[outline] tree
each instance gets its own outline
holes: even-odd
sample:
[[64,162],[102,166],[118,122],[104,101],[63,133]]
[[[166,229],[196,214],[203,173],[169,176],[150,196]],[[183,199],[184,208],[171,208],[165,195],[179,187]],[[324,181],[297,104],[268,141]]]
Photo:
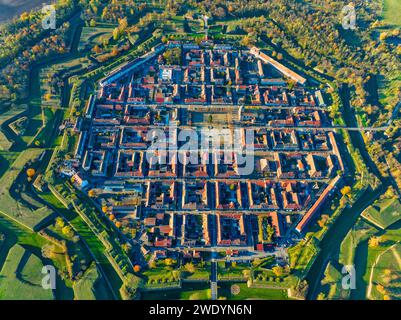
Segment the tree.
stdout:
[[273,273],[278,277],[282,276],[284,273],[284,271],[283,267],[279,266],[274,266],[272,269]]
[[379,284],[376,286],[377,291],[380,293],[384,295],[385,293],[386,295],[386,291],[383,285]]
[[65,226],[65,222],[63,218],[61,217],[57,217],[56,220],[56,225],[60,227],[61,228],[63,228]]
[[119,28],[115,28],[113,31],[113,40],[115,40],[115,41],[119,40],[120,36],[120,32]]
[[140,265],[135,265],[134,268],[134,272],[138,273],[138,271],[139,273],[141,269]]
[[102,50],[99,45],[95,45],[93,48],[93,52],[97,54],[99,54],[103,51]]
[[349,186],[344,186],[341,190],[342,195],[350,195],[351,191],[351,187]]
[[268,242],[272,242],[272,239],[275,233],[275,231],[274,227],[273,227],[270,225],[268,225],[267,228],[266,233],[267,231],[267,240]]
[[111,56],[116,57],[119,53],[119,52],[118,48],[115,47],[112,49]]
[[28,177],[29,178],[35,177],[34,176],[36,172],[35,169],[31,168],[30,168],[28,169],[27,169],[26,173]]
[[171,258],[166,258],[164,261],[164,262],[166,266],[170,266],[174,264],[175,264],[175,260]]
[[55,257],[55,246],[52,244],[45,244],[41,249],[42,256],[45,258],[52,259]]
[[92,18],[89,23],[90,27],[96,27],[96,21]]
[[108,211],[108,207],[106,206],[102,206],[102,211],[103,213],[107,213]]
[[88,191],[88,196],[92,198],[93,197],[96,195],[94,190],[92,189]]
[[62,229],[62,233],[65,235],[71,235],[72,231],[72,228],[71,227],[67,225],[66,227],[65,225]]
[[369,247],[374,248],[378,247],[379,246],[381,241],[381,237],[373,236],[369,239],[368,243]]
[[190,273],[194,273],[196,270],[196,269],[193,263],[188,263],[184,265],[185,272],[186,271]]

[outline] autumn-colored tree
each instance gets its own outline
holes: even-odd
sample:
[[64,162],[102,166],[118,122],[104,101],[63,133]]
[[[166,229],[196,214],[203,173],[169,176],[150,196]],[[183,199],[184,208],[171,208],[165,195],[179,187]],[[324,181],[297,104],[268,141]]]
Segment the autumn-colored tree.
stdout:
[[379,246],[381,241],[381,238],[376,236],[373,236],[369,239],[368,244],[370,248],[375,248]]
[[94,190],[92,189],[88,191],[88,196],[90,197],[94,197],[96,194]]
[[122,224],[121,222],[117,221],[115,224],[117,228],[121,228]]
[[120,32],[119,28],[115,28],[113,31],[113,40],[117,41],[120,37]]
[[56,225],[60,227],[61,228],[63,228],[65,226],[65,222],[63,218],[59,217],[57,217],[56,220]]
[[138,271],[139,273],[141,269],[140,265],[135,265],[134,268],[134,272],[138,273]]
[[30,168],[28,169],[27,169],[26,173],[28,177],[29,178],[35,177],[34,176],[36,172],[35,169],[31,168]]
[[114,214],[110,214],[109,217],[110,220],[113,221],[115,220],[115,218]]
[[386,294],[386,290],[383,285],[379,284],[376,286],[377,291],[382,294],[384,294],[382,295]]
[[193,263],[188,263],[184,265],[185,270],[190,273],[194,273],[196,270],[196,269]]
[[108,207],[106,206],[102,206],[102,211],[103,213],[107,213],[108,211]]
[[273,273],[278,277],[282,276],[284,273],[284,269],[280,266],[274,266],[272,269]]
[[68,226],[64,226],[62,229],[62,233],[65,235],[70,235],[72,233],[72,229],[71,227],[67,225]]
[[351,192],[351,187],[349,186],[344,186],[341,190],[342,195],[349,195]]
[[93,49],[93,52],[97,54],[99,54],[103,51],[102,50],[99,45],[95,45]]
[[44,258],[52,259],[54,258],[56,254],[55,250],[55,246],[52,244],[45,244],[41,249],[41,253]]
[[111,56],[113,56],[114,57],[118,55],[119,54],[119,50],[115,47],[112,49]]
[[164,261],[164,262],[166,266],[170,266],[176,263],[176,261],[174,259],[170,258],[166,258]]

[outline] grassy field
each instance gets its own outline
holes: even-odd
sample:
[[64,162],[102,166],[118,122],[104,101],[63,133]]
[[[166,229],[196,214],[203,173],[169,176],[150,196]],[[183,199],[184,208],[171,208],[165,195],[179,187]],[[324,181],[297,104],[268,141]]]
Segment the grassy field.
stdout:
[[17,158],[19,154],[18,152],[4,151],[0,151],[0,177],[4,174],[16,159]]
[[[379,256],[378,261],[374,269],[373,277],[373,281],[372,294],[371,298],[381,300],[382,300],[386,294],[391,300],[397,299],[401,299],[401,260],[400,256],[401,252],[401,244],[396,244],[386,250]],[[381,285],[383,289],[380,288]]]
[[290,265],[291,269],[298,272],[302,272],[305,270],[307,270],[319,251],[319,249],[314,243],[311,238],[311,240],[303,241],[299,242],[296,246],[292,247],[288,250],[290,261]]
[[[370,299],[383,299],[383,294],[377,291],[377,284],[381,284],[386,285],[383,282],[388,275],[386,270],[391,270],[392,278],[392,282],[399,282],[400,274],[397,273],[401,271],[400,257],[401,251],[401,245],[399,244],[401,241],[401,220],[391,226],[380,235],[381,242],[379,247],[372,248],[368,247],[367,250],[366,267],[366,271],[362,278],[368,286],[372,282],[371,294]],[[397,251],[397,255],[393,253]],[[373,271],[373,277],[371,277]],[[367,294],[369,293],[367,289]]]
[[[15,106],[5,111],[0,111],[0,126],[3,126],[3,124],[13,118],[26,111],[26,107],[25,105],[21,105],[19,106]],[[10,149],[13,143],[9,139],[4,133],[1,129],[0,131],[0,150],[7,151]]]
[[52,291],[43,289],[41,284],[43,276],[41,272],[43,265],[40,259],[26,250],[22,247],[16,244],[9,252],[0,274],[2,279],[0,282],[0,299],[19,300],[27,299],[28,300],[52,300],[53,296]]
[[[246,283],[234,283],[223,283],[219,284],[218,296],[226,298],[230,300],[288,300],[287,292],[286,290],[265,288],[248,288]],[[232,285],[237,285],[240,289],[238,294],[233,294],[231,291]]]
[[[5,261],[8,252],[13,246],[17,244],[29,249],[30,252],[36,256],[41,257],[41,250],[44,245],[49,244],[49,242],[38,234],[28,230],[15,222],[0,215],[0,232],[6,235],[6,240],[0,253],[0,269]],[[55,292],[56,298],[60,300],[73,300],[73,290],[62,280],[60,276],[57,276],[57,286]],[[57,270],[66,270],[66,262],[65,255],[58,250],[57,251],[58,253],[50,260],[45,258],[46,264],[50,264],[55,266]]]
[[75,283],[73,287],[74,289],[75,299],[80,300],[108,300],[112,298],[108,289],[105,285],[103,280],[95,264],[92,264],[90,268],[86,271],[84,275],[79,281]]
[[113,30],[113,26],[102,27],[104,26],[97,26],[95,27],[83,27],[79,44],[78,49],[79,51],[84,50],[88,48],[92,49],[96,44],[101,45],[104,39],[110,39],[112,35]]
[[118,296],[119,292],[118,291],[122,284],[121,280],[110,263],[110,262],[104,254],[105,248],[102,243],[90,229],[88,226],[77,213],[73,210],[66,209],[63,205],[51,192],[39,194],[42,198],[48,203],[59,213],[67,219],[68,221],[78,233],[81,239],[85,242],[89,249],[97,260],[107,277],[113,288],[114,293]]
[[363,217],[372,223],[376,225],[382,229],[386,229],[389,226],[401,219],[401,205],[400,201],[396,198],[392,198],[390,199],[380,199],[375,201],[373,205],[369,206],[362,214],[362,218]]
[[44,151],[40,149],[27,149],[26,151],[20,154],[11,167],[3,176],[0,180],[0,209],[2,213],[31,229],[33,229],[51,215],[53,211],[51,210],[27,191],[27,178],[25,174],[22,170],[27,162],[36,158]]
[[384,0],[383,15],[384,21],[392,25],[397,26],[401,26],[400,11],[401,13],[401,2],[398,0]]
[[230,265],[226,265],[226,263],[224,262],[219,262],[218,265],[218,279],[221,280],[229,280],[233,281],[246,280],[244,273],[245,270],[250,270],[250,266],[245,264]]
[[146,300],[186,300],[193,299],[206,300],[211,299],[211,295],[210,286],[208,283],[183,283],[182,288],[180,289],[166,290],[146,291],[141,293],[141,299]]

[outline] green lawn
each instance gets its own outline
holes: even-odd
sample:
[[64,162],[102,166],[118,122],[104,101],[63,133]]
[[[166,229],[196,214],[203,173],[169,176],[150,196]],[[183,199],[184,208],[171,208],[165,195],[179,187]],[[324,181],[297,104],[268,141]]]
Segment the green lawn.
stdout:
[[78,49],[79,50],[85,50],[85,48],[91,48],[95,45],[101,45],[103,41],[103,39],[110,39],[112,35],[113,30],[112,26],[105,27],[99,26],[95,26],[97,27],[83,27],[79,44]]
[[221,280],[229,280],[233,281],[246,280],[245,276],[244,275],[244,271],[247,270],[249,271],[250,269],[249,265],[240,264],[232,265],[227,265],[223,262],[219,262],[218,265],[218,279]]
[[[262,288],[248,288],[246,283],[226,282],[228,283],[221,283],[217,286],[219,287],[218,292],[218,297],[223,297],[229,300],[288,300],[287,290],[278,289]],[[231,289],[233,285],[237,285],[240,289],[238,294],[233,294]]]
[[15,161],[19,154],[18,152],[4,151],[0,151],[0,177],[6,172],[14,161]]
[[400,16],[401,8],[401,1],[397,0],[384,0],[383,15],[384,21],[392,25],[397,26],[401,26],[401,20]]
[[56,211],[64,216],[77,232],[80,236],[80,237],[86,244],[97,260],[108,279],[110,283],[113,288],[114,293],[119,297],[119,293],[118,291],[122,284],[122,282],[110,262],[107,258],[104,253],[106,249],[102,243],[78,214],[73,210],[66,209],[63,205],[52,193],[48,192],[49,193],[41,193],[40,196],[56,210]]
[[43,265],[40,259],[19,245],[15,245],[9,252],[0,274],[1,278],[0,285],[0,299],[19,300],[53,300],[53,295],[52,290],[47,290],[42,287],[42,279],[44,275],[41,273]]
[[290,265],[291,269],[298,272],[302,272],[308,269],[311,264],[318,253],[319,249],[313,241],[313,239],[309,239],[311,240],[303,241],[299,242],[296,246],[289,248],[288,252],[290,261]]
[[86,271],[83,277],[77,282],[73,285],[74,291],[75,299],[80,300],[109,300],[114,298],[110,294],[110,292],[107,287],[95,264],[92,264],[90,268]]
[[149,269],[143,272],[144,277],[145,275],[146,281],[146,286],[150,288],[158,288],[170,286],[177,286],[179,283],[179,274],[178,270],[173,270],[171,271],[166,269],[166,267],[160,266],[160,267]]
[[[26,107],[25,105],[21,105],[19,106],[15,106],[3,112],[0,112],[0,127],[4,123],[10,120],[20,114],[26,111]],[[7,151],[11,148],[12,144],[12,143],[3,132],[4,131],[0,130],[0,150]]]
[[380,199],[376,201],[370,206],[362,213],[362,217],[366,219],[376,225],[382,229],[386,229],[388,227],[401,219],[401,205],[400,201],[396,198],[392,198],[390,199]]
[[141,299],[144,300],[191,300],[189,299],[198,300],[211,300],[211,294],[210,285],[207,283],[183,283],[181,288],[179,289],[165,290],[145,291],[141,293]]
[[0,180],[0,212],[15,220],[29,228],[33,229],[49,217],[53,212],[52,210],[45,206],[29,191],[26,174],[22,171],[27,162],[36,158],[44,151],[40,149],[28,149],[21,153],[12,165],[10,169],[6,172]]

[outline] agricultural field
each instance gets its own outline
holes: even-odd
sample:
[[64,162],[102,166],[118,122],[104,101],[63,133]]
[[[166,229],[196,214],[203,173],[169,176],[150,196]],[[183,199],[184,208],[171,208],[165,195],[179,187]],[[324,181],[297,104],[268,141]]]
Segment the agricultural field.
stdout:
[[42,271],[43,264],[39,258],[19,245],[16,245],[10,249],[0,274],[2,281],[0,281],[0,299],[18,300],[22,300],[26,299],[31,300],[53,300],[53,295],[52,290],[45,290],[41,285],[43,276]]

